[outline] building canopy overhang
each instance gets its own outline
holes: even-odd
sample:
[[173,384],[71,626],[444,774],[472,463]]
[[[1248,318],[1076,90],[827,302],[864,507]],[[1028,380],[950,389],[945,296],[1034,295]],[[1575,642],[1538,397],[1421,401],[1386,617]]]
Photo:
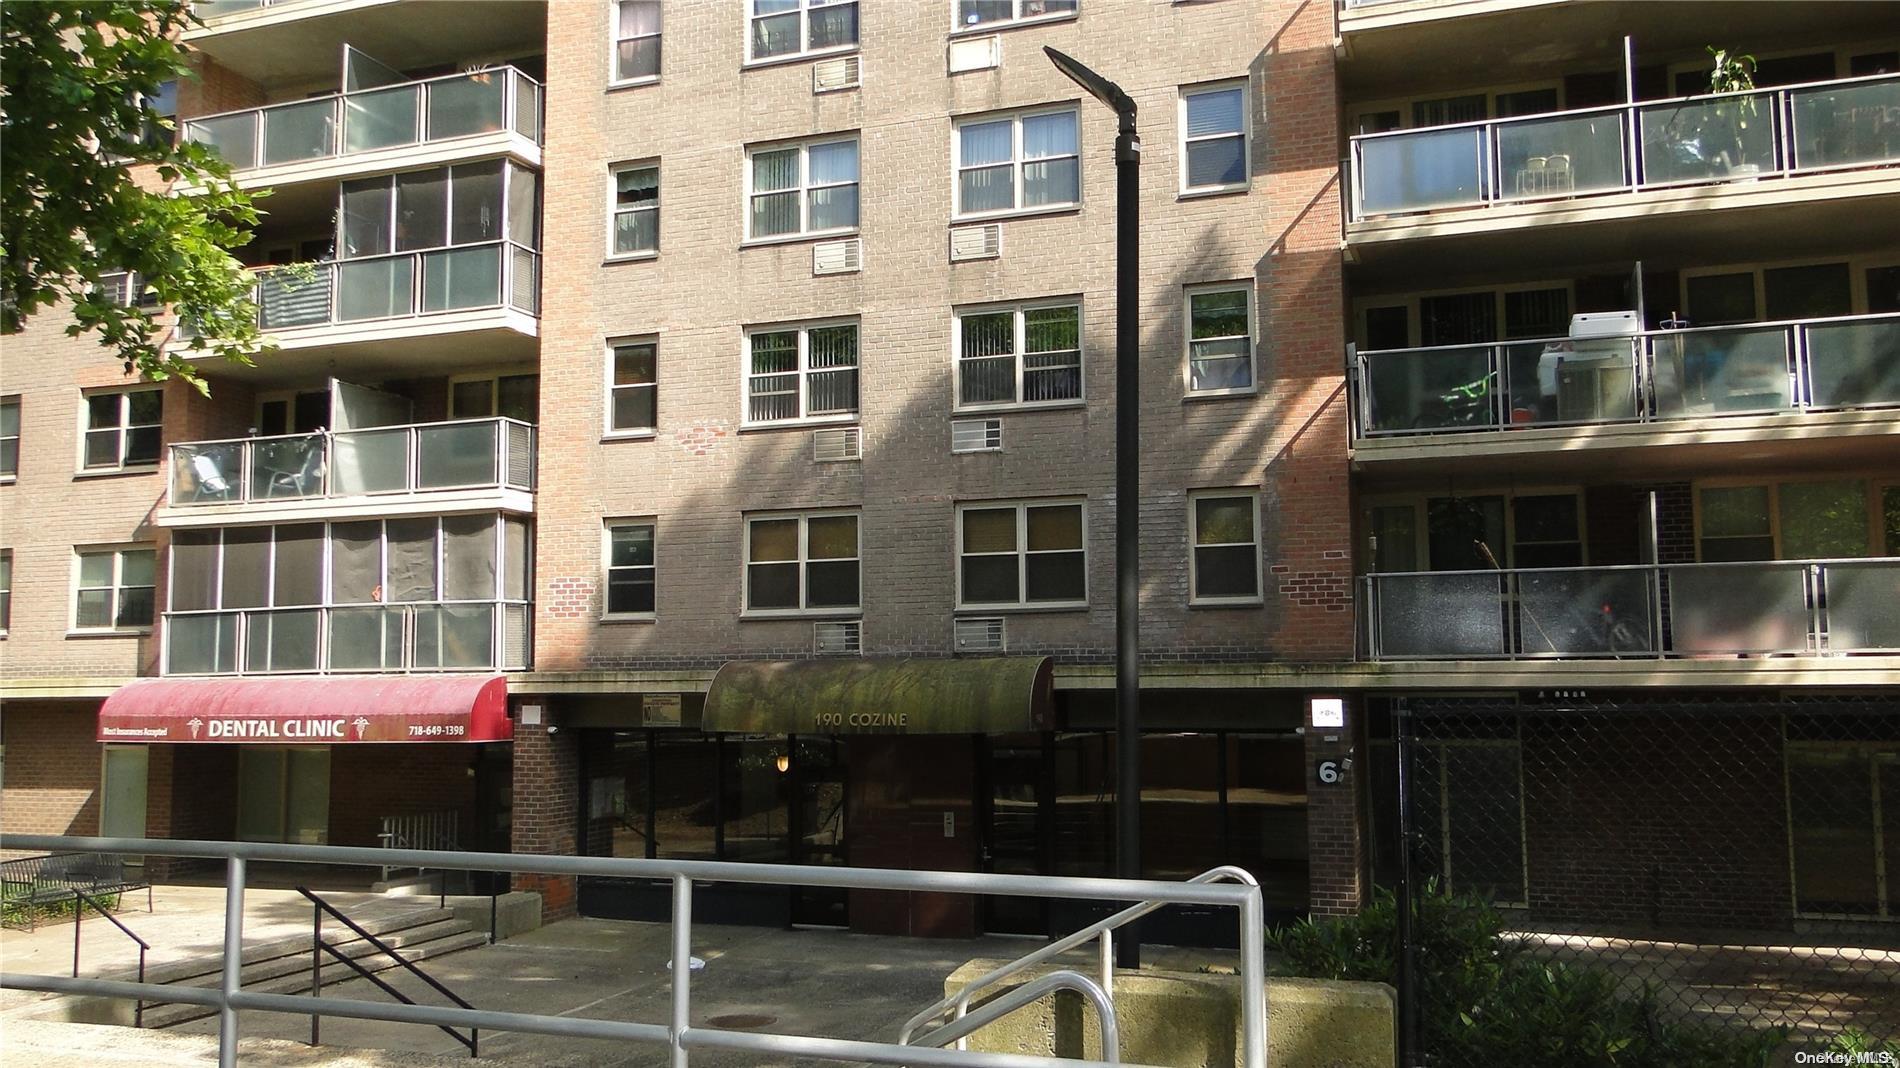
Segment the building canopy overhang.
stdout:
[[514,726],[508,716],[506,678],[500,675],[143,679],[122,686],[106,699],[98,713],[98,742],[153,743],[326,744],[406,742],[492,742],[512,739]]
[[706,695],[701,729],[710,732],[806,734],[990,734],[1044,730],[1051,722],[1053,667],[1048,657],[999,657],[975,659],[870,659],[757,662],[727,662],[712,679]]

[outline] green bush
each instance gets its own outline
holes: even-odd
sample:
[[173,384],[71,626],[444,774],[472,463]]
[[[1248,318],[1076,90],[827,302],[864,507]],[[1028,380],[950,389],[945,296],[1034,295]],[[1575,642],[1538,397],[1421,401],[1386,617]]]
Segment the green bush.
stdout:
[[[1786,1037],[1783,1031],[1744,1033],[1665,1021],[1649,986],[1633,997],[1607,972],[1539,959],[1506,930],[1504,915],[1480,899],[1443,894],[1434,883],[1420,899],[1413,922],[1415,968],[1421,978],[1418,1010],[1420,1050],[1438,1065],[1535,1064],[1549,1068],[1672,1068],[1676,1067],[1765,1068]],[[1268,941],[1282,956],[1284,973],[1314,978],[1398,983],[1397,905],[1392,891],[1381,889],[1358,915],[1340,920],[1300,921],[1271,933]]]

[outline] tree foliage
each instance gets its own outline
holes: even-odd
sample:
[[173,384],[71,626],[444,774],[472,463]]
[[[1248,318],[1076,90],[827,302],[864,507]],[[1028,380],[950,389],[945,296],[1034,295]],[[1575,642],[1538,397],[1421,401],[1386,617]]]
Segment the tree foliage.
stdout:
[[[231,183],[229,167],[204,145],[177,141],[150,102],[166,82],[190,76],[188,56],[177,35],[195,23],[186,0],[34,0],[0,4],[0,295],[0,330],[15,332],[37,314],[64,304],[70,311],[69,335],[93,332],[134,371],[156,380],[180,376],[204,388],[185,355],[213,355],[244,363],[265,344],[257,327],[251,277],[231,252],[248,242],[259,217],[252,196]],[[135,271],[148,295],[196,326],[194,339],[167,344],[171,328],[138,300],[118,302],[99,287],[102,274]],[[147,163],[155,180],[135,181],[133,167]]]

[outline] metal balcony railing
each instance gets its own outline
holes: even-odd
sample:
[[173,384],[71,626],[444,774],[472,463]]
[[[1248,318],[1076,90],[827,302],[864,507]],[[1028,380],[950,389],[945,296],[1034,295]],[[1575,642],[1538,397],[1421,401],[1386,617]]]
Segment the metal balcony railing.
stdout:
[[1900,557],[1849,559],[1369,574],[1361,577],[1362,652],[1371,660],[1661,658],[1752,655],[1835,655],[1900,652]]
[[304,2],[306,0],[193,0],[192,11],[201,19],[208,21],[227,15],[268,7],[289,5]]
[[531,661],[531,605],[528,601],[494,600],[169,612],[164,613],[163,652],[164,675],[172,676],[419,672],[528,669]]
[[511,66],[486,69],[194,118],[183,122],[183,138],[211,146],[236,171],[338,157],[403,146],[437,143],[462,138],[511,131],[539,145],[542,138],[543,87],[534,79]]
[[258,269],[255,295],[260,329],[267,332],[502,308],[538,316],[539,252],[514,242],[496,241],[416,251],[307,263],[308,272],[278,268]]
[[1620,424],[1754,414],[1900,406],[1900,313],[1651,331],[1632,338],[1556,339],[1354,352],[1355,429],[1361,438],[1492,431],[1531,427]]
[[1543,200],[1568,199],[1686,185],[1735,182],[1900,163],[1900,75],[1888,74],[1742,92],[1688,97],[1359,135],[1351,139],[1350,209],[1353,220]]
[[532,492],[536,487],[536,426],[503,417],[276,436],[180,443],[169,446],[168,504],[176,508],[267,501],[288,501],[461,490],[510,489]]

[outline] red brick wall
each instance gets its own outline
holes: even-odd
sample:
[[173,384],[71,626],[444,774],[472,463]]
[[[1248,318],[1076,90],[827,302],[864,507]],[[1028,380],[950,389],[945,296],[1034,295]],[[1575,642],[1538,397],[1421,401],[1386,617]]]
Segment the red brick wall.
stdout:
[[5,745],[3,789],[0,793],[0,821],[9,832],[27,834],[90,835],[98,833],[102,763],[101,746],[93,740],[97,703],[8,701],[0,715],[0,741]]
[[329,845],[378,846],[381,817],[430,813],[454,810],[458,814],[461,839],[465,848],[475,827],[473,761],[477,750],[471,745],[385,744],[331,747],[331,769]]
[[[1309,874],[1309,910],[1314,917],[1351,915],[1357,911],[1364,901],[1365,846],[1362,833],[1364,825],[1360,779],[1364,761],[1348,759],[1356,754],[1355,739],[1363,737],[1362,709],[1349,699],[1347,703],[1347,729],[1314,728],[1310,702],[1304,715],[1307,788],[1307,827]],[[1320,782],[1318,768],[1321,761],[1333,761],[1339,768],[1338,782]]]
[[[543,726],[520,726],[514,740],[513,775],[512,852],[530,854],[573,855],[577,853],[579,766],[579,731],[565,730],[550,735]],[[513,888],[542,893],[542,916],[549,921],[576,915],[576,882],[573,878],[527,873],[515,874]]]

